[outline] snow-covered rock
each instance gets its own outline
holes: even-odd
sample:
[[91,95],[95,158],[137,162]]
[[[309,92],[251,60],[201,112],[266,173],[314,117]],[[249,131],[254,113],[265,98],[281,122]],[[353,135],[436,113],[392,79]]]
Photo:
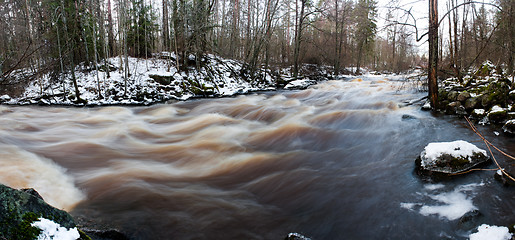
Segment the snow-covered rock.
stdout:
[[284,88],[285,89],[305,89],[310,86],[316,84],[316,81],[308,79],[304,79],[300,80],[295,80],[288,83]]
[[304,236],[298,233],[289,233],[285,239],[286,240],[311,240],[311,239]]
[[496,106],[493,106],[487,116],[488,116],[489,121],[494,123],[498,123],[505,119],[507,115],[507,110],[503,108],[498,105],[494,105]]
[[503,131],[509,134],[515,134],[515,119],[511,120],[510,120],[505,123],[502,129],[503,129]]
[[75,240],[81,238],[77,228],[73,228],[69,229],[59,226],[61,225],[50,220],[44,218],[40,218],[35,222],[30,225],[41,229],[41,233],[38,235],[37,240]]
[[441,142],[429,143],[420,154],[416,161],[417,169],[419,173],[427,175],[439,174],[450,175],[462,172],[470,169],[475,166],[489,161],[486,151],[479,148],[472,144],[461,140],[450,142]]
[[8,95],[4,95],[0,96],[0,102],[8,101],[12,98]]
[[470,117],[470,118],[475,119],[483,119],[486,115],[486,111],[483,109],[474,109],[471,114]]
[[422,107],[422,110],[427,111],[431,110],[432,109],[431,104],[429,100],[427,100]]
[[507,227],[491,226],[484,224],[483,224],[477,228],[478,232],[470,234],[469,237],[470,240],[508,240],[512,239],[512,235]]

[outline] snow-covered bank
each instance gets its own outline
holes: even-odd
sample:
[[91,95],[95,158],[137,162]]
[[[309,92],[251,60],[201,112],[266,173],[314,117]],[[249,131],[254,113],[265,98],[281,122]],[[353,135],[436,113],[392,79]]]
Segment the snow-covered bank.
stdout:
[[[71,73],[61,74],[44,73],[29,74],[30,70],[26,69],[18,70],[15,79],[33,79],[25,87],[21,94],[16,95],[5,91],[0,93],[0,104],[19,105],[27,105],[31,104],[48,105],[98,106],[107,105],[147,105],[174,100],[186,100],[191,98],[210,97],[226,97],[260,91],[273,91],[279,89],[304,89],[321,81],[332,79],[355,79],[355,75],[349,75],[351,68],[342,70],[348,75],[334,75],[331,67],[312,64],[303,64],[299,70],[299,77],[294,79],[291,67],[273,70],[264,68],[259,69],[253,73],[249,71],[246,64],[240,61],[226,59],[210,54],[197,61],[192,55],[188,58],[187,65],[178,70],[176,66],[176,57],[174,53],[156,53],[153,58],[146,59],[129,57],[126,63],[124,58],[118,57],[110,58],[96,66],[87,66],[81,65],[76,68],[75,75],[80,96],[80,102],[76,98],[76,92]],[[405,81],[410,75],[383,75],[363,69],[363,76],[373,79],[382,79],[386,77],[394,81]],[[125,81],[125,69],[128,69],[128,77]],[[420,74],[414,71],[411,75]]]
[[146,59],[128,58],[128,78],[125,82],[123,68],[125,64],[124,60],[118,57],[108,59],[106,63],[100,64],[97,68],[93,66],[79,66],[75,73],[80,94],[80,98],[84,101],[77,103],[75,95],[75,90],[70,74],[59,76],[53,76],[49,73],[43,75],[28,85],[23,93],[17,97],[6,95],[0,96],[0,103],[25,105],[31,104],[84,105],[113,105],[117,104],[132,105],[144,105],[171,100],[184,100],[195,97],[210,97],[231,96],[250,92],[276,89],[277,79],[281,77],[273,74],[269,69],[261,69],[252,75],[241,62],[221,58],[213,55],[209,55],[202,59],[202,67],[197,71],[195,67],[196,60],[191,56],[189,63],[193,65],[180,72],[175,67],[175,54],[160,54],[154,58]]

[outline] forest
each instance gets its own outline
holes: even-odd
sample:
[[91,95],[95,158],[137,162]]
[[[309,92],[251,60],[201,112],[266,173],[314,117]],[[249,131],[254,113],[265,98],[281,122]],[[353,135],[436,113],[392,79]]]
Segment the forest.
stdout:
[[[419,1],[413,6],[397,0],[380,5],[375,0],[264,0],[164,0],[160,1],[124,0],[3,0],[0,5],[0,83],[4,91],[10,90],[11,94],[22,86],[44,74],[50,74],[55,81],[63,81],[66,72],[77,89],[74,71],[79,66],[91,66],[98,69],[110,57],[120,57],[120,70],[127,61],[126,57],[151,58],[155,53],[166,52],[179,53],[172,63],[179,70],[188,65],[188,55],[199,59],[208,53],[227,58],[243,61],[248,71],[253,72],[263,66],[267,68],[292,67],[291,74],[296,78],[301,64],[312,64],[330,66],[335,76],[352,66],[357,75],[363,66],[370,70],[399,73],[417,67],[426,68],[428,55],[425,51],[428,15],[414,15],[414,9],[428,4],[424,1]],[[499,0],[484,3],[467,0],[440,1],[439,9],[440,14],[438,36],[439,76],[460,76],[488,59],[512,73],[514,68],[515,42],[515,2],[508,0]],[[202,61],[196,61],[196,68],[200,67]],[[123,78],[128,78],[130,74],[126,71]],[[22,70],[23,74],[13,74]]]

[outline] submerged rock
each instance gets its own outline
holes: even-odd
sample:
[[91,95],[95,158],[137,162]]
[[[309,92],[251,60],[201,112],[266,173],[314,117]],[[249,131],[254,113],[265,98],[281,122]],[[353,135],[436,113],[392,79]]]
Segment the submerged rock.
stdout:
[[428,175],[452,175],[466,171],[480,164],[488,162],[489,160],[485,150],[480,149],[474,145],[465,141],[459,140],[460,141],[429,143],[422,152],[416,161],[417,171],[419,174]]
[[47,204],[35,190],[31,189],[17,190],[0,184],[0,239],[34,239],[38,236],[40,231],[38,228],[31,226],[31,224],[41,218],[49,219],[63,227],[68,228],[75,228],[76,226],[73,218],[66,212],[55,208]]

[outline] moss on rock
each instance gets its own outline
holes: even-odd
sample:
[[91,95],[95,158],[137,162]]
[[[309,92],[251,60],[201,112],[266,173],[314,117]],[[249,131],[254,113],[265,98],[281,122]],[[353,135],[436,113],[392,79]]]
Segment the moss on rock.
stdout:
[[35,190],[17,190],[0,184],[0,239],[8,239],[12,240],[23,239],[35,239],[41,231],[37,228],[30,225],[39,218],[43,218],[51,220],[59,224],[63,227],[70,228],[77,227],[72,217],[67,212],[55,208],[46,203]]

